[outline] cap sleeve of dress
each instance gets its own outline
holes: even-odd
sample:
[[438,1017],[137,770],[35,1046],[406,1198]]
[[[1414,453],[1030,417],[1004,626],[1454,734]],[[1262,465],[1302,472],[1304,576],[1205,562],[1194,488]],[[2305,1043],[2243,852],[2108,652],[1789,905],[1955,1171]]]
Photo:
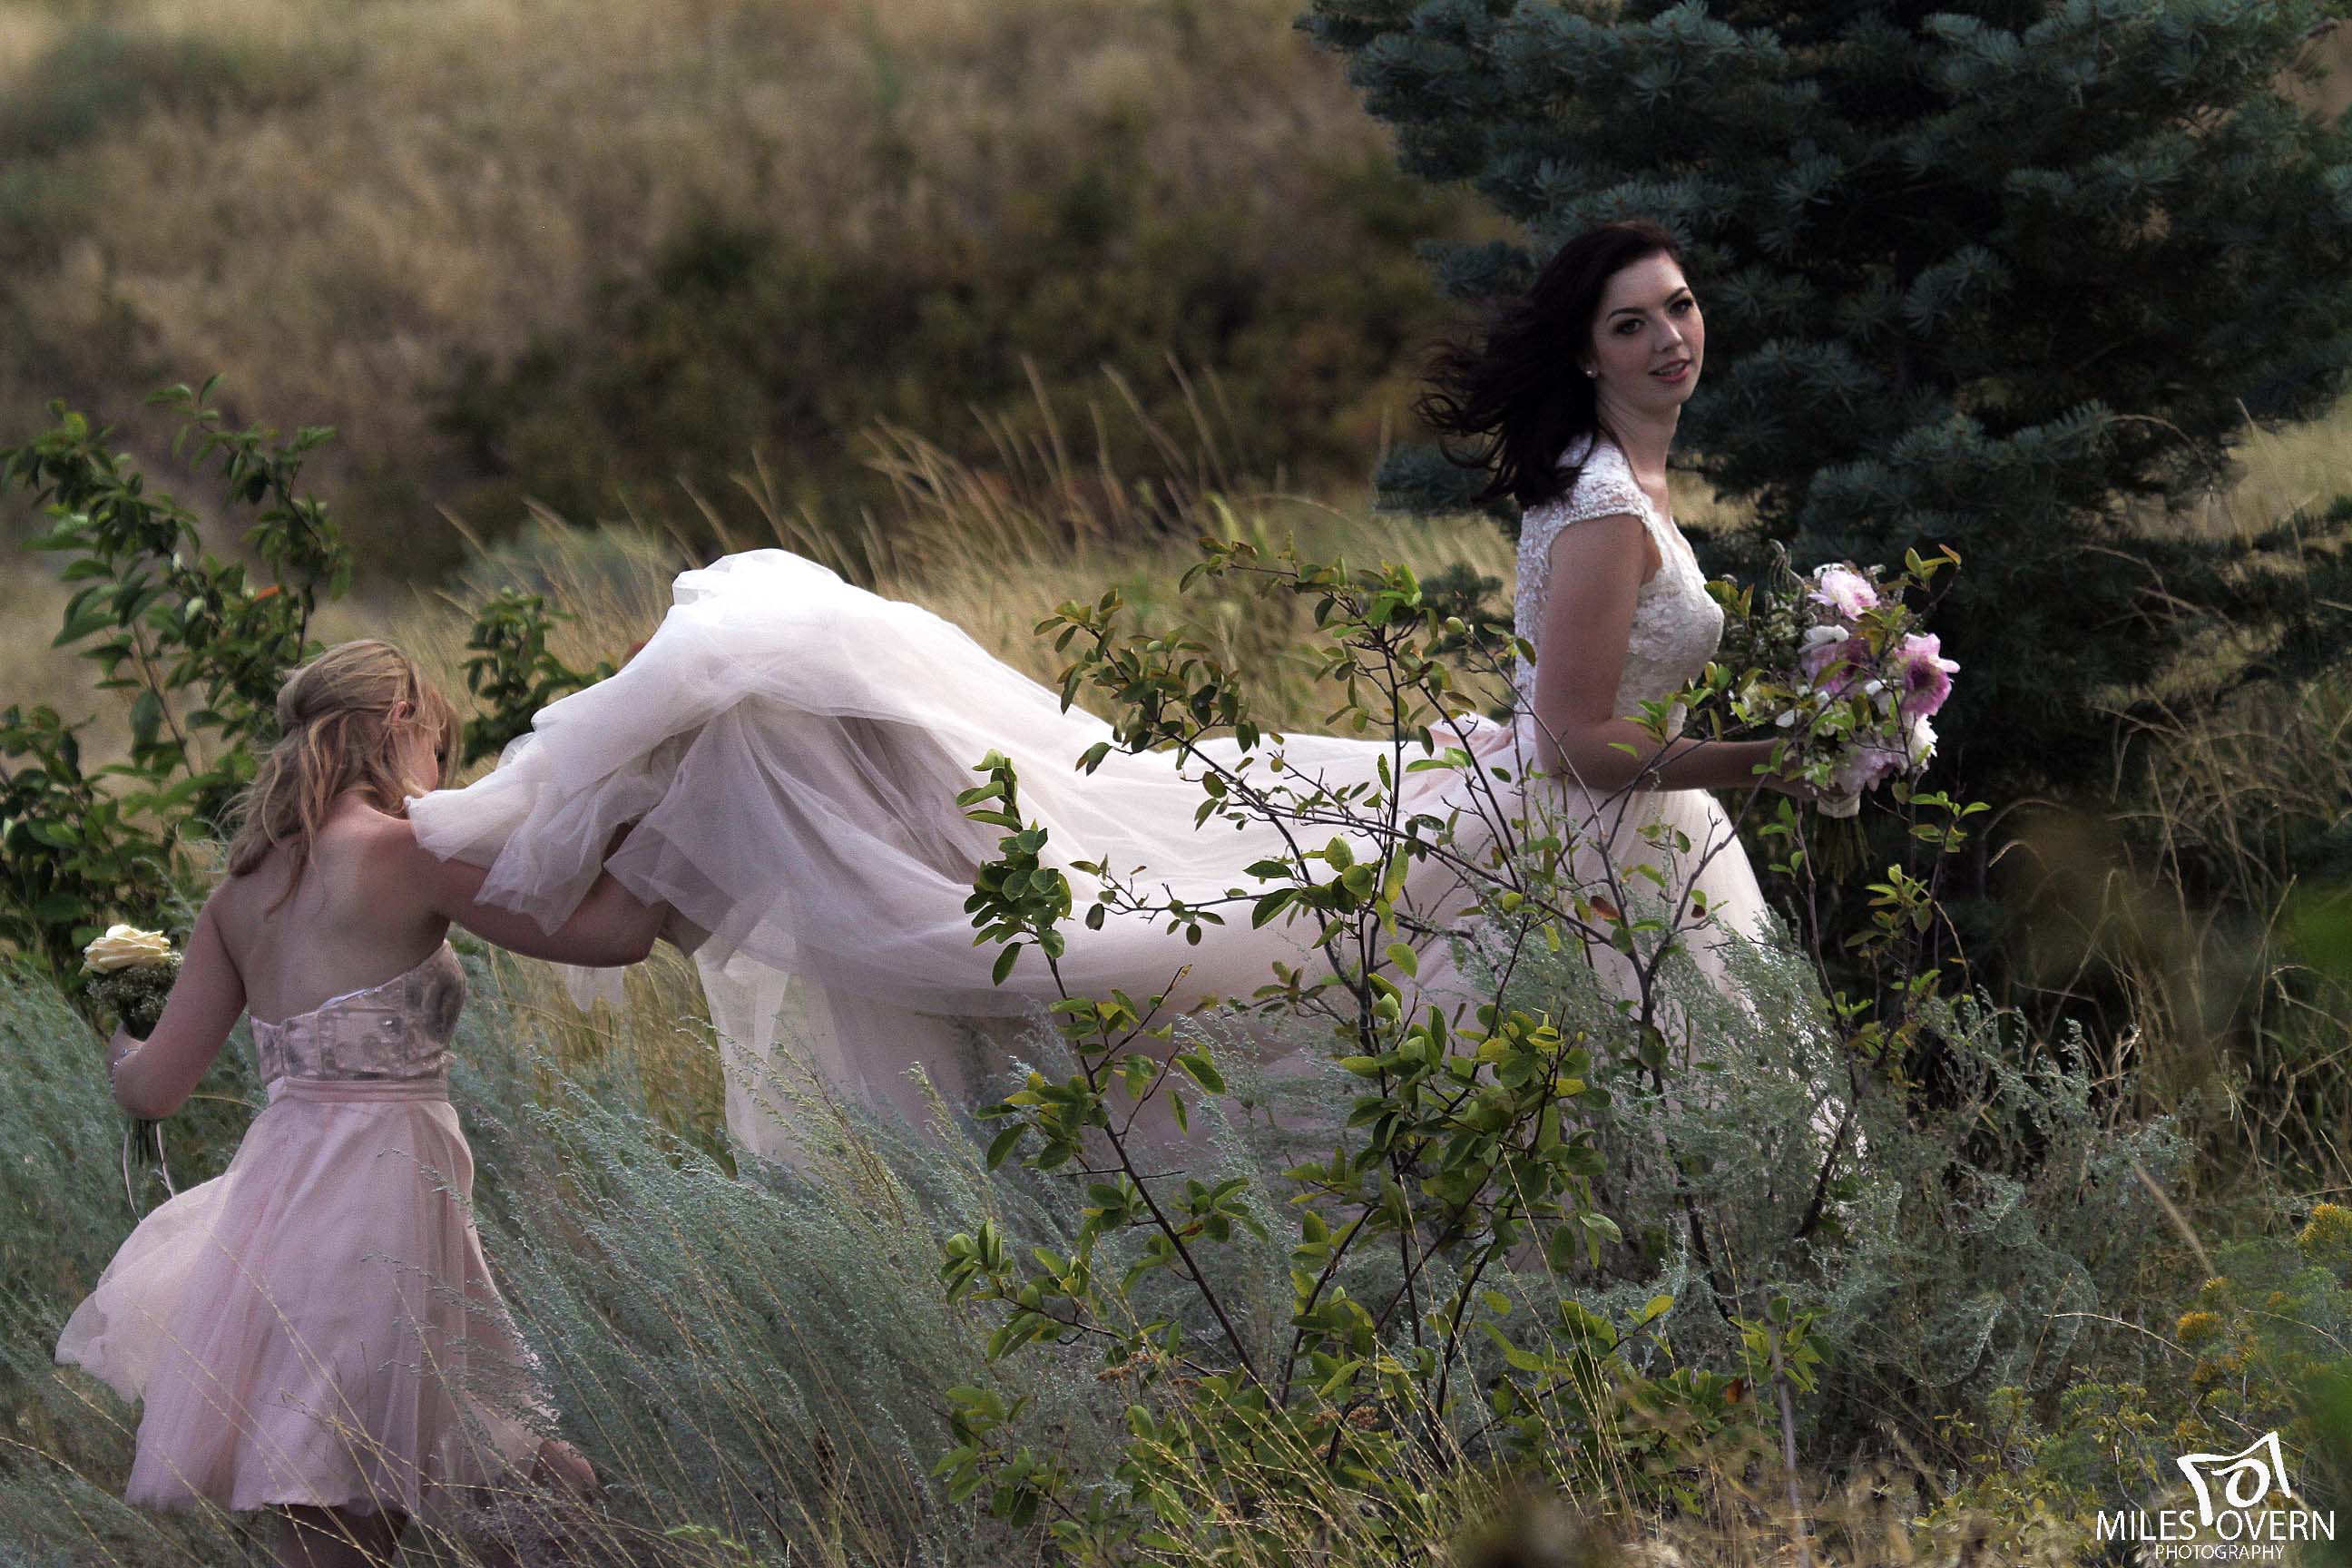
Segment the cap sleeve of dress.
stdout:
[[1559,460],[1561,467],[1581,463],[1577,481],[1563,495],[1523,511],[1517,551],[1517,583],[1514,616],[1522,635],[1531,637],[1539,618],[1552,542],[1561,529],[1576,521],[1626,513],[1642,520],[1645,530],[1653,530],[1650,506],[1622,452],[1612,442],[1574,444]]

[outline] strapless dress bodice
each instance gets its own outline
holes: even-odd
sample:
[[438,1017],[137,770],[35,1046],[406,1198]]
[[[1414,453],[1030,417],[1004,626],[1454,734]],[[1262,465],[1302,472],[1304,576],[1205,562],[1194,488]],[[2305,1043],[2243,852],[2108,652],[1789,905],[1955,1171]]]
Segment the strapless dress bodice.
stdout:
[[278,1079],[372,1080],[446,1078],[450,1061],[450,1044],[468,991],[463,969],[452,946],[446,941],[419,964],[378,984],[338,995],[308,1011],[273,1023],[255,1018],[251,1026],[264,1084]]

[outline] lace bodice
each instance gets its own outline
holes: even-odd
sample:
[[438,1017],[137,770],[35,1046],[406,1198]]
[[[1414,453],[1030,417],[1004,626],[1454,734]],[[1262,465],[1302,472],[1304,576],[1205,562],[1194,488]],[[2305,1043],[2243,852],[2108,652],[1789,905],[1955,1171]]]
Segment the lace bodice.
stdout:
[[378,984],[339,995],[313,1009],[273,1024],[254,1018],[252,1027],[263,1083],[283,1076],[310,1079],[382,1079],[425,1078],[446,1073],[450,1061],[449,1044],[467,993],[463,969],[453,948],[445,941],[430,956],[408,971]]
[[[1573,443],[1560,464],[1583,463],[1578,479],[1569,493],[1524,511],[1518,546],[1514,630],[1541,651],[1539,634],[1550,549],[1560,530],[1576,521],[1625,512],[1640,518],[1655,543],[1663,564],[1639,590],[1616,701],[1617,715],[1634,718],[1644,701],[1660,700],[1688,684],[1717,651],[1723,627],[1722,609],[1706,592],[1704,575],[1673,522],[1662,516],[1635,479],[1621,449],[1601,439],[1586,458],[1587,442]],[[1513,673],[1517,708],[1523,716],[1533,712],[1537,662],[1529,659]]]

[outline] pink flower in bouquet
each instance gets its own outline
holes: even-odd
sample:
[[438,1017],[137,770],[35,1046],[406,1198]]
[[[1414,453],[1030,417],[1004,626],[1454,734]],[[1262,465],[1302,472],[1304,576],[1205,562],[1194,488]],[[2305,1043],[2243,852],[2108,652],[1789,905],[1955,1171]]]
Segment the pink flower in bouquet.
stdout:
[[1904,712],[1926,718],[1937,712],[1949,696],[1952,673],[1959,668],[1957,662],[1940,657],[1940,638],[1935,634],[1913,634],[1905,636],[1891,653],[1890,664],[1901,685],[1901,706]]
[[1815,572],[1815,587],[1810,595],[1815,602],[1828,606],[1843,619],[1851,620],[1880,604],[1878,595],[1866,576],[1846,565],[1828,565]]
[[1871,657],[1868,643],[1863,637],[1825,636],[1840,628],[1817,628],[1800,656],[1800,667],[1806,679],[1827,696],[1841,697],[1865,675]]
[[1853,748],[1840,762],[1833,775],[1836,793],[1857,796],[1880,784],[1903,768],[1906,760],[1903,752],[1878,744],[1864,743]]

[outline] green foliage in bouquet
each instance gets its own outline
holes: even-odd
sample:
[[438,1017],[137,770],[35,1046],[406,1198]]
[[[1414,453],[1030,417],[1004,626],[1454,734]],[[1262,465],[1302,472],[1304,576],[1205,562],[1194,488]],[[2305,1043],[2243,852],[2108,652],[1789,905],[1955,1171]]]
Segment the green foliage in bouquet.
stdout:
[[[1790,569],[1784,552],[1775,551],[1770,570],[1760,585],[1739,587],[1721,578],[1709,581],[1708,591],[1726,613],[1726,632],[1717,662],[1740,673],[1720,706],[1736,724],[1788,731],[1795,754],[1789,759],[1816,788],[1856,797],[1883,773],[1912,773],[1934,754],[1933,731],[1923,727],[1934,712],[1927,701],[1909,702],[1899,662],[1906,643],[1921,641],[1926,615],[1906,602],[1910,592],[1927,590],[1937,574],[1958,562],[1948,547],[1932,558],[1910,552],[1900,573],[1883,577],[1842,567],[1827,568],[1861,597],[1841,610],[1823,605],[1823,594]],[[1949,683],[1938,659],[1933,667],[1948,691]]]
[[1808,833],[1792,801],[1779,799],[1755,823],[1766,866],[1802,902],[1815,960],[1833,984],[1858,985],[1867,1004],[1838,992],[1840,1005],[1900,1018],[1943,991],[1960,945],[1941,900],[1952,854],[1972,838],[1969,821],[1990,809],[1919,782],[1937,750],[1931,719],[1955,688],[1934,637],[1921,629],[1942,594],[1935,580],[1959,564],[1954,551],[1907,552],[1899,573],[1830,565],[1801,576],[1776,545],[1764,573],[1752,585],[1710,578],[1706,590],[1725,612],[1725,632],[1715,658],[1679,700],[1693,734],[1780,738],[1776,764],[1824,790],[1823,816],[1853,817],[1866,792],[1884,785],[1887,819],[1905,842],[1934,850],[1923,866],[1888,863],[1880,880],[1869,880],[1864,835],[1820,824]]

